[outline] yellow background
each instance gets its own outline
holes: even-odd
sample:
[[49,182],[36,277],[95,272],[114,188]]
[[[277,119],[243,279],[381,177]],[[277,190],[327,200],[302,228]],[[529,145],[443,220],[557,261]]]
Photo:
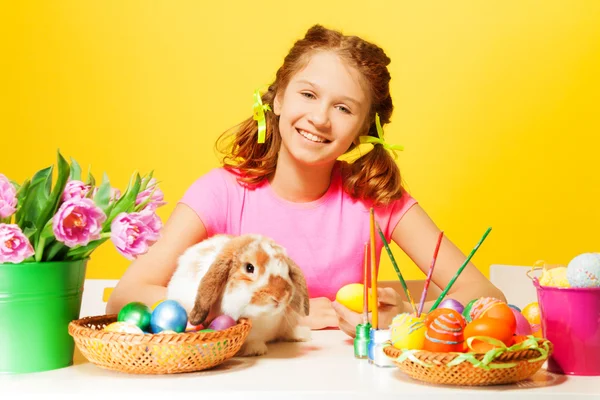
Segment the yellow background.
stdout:
[[[386,130],[389,141],[406,145],[399,162],[410,191],[451,239],[468,255],[488,226],[494,228],[472,261],[486,274],[491,263],[530,265],[538,259],[564,264],[581,252],[600,251],[600,183],[598,162],[600,115],[600,1],[339,1],[307,0],[300,2],[270,1],[248,2],[162,1],[79,1],[7,2],[0,6],[0,126],[1,138],[0,172],[19,182],[54,162],[57,147],[67,157],[74,157],[85,169],[89,164],[98,180],[105,171],[115,186],[124,189],[132,172],[154,170],[169,203],[158,212],[164,221],[191,181],[218,164],[212,148],[218,134],[250,115],[253,90],[270,82],[291,44],[316,22],[381,44],[391,58],[392,92],[396,106],[392,123]],[[108,242],[93,254],[87,277],[118,279],[129,264]],[[423,276],[396,246],[392,247],[407,278]],[[387,256],[383,256],[381,279],[396,279]]]

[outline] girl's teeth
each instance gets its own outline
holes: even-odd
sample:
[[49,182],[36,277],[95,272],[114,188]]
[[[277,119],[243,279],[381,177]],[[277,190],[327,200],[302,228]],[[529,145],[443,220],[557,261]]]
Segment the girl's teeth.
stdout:
[[301,135],[310,140],[314,142],[321,142],[319,143],[325,142],[323,141],[325,140],[321,139],[315,135],[312,134],[301,130],[298,130]]

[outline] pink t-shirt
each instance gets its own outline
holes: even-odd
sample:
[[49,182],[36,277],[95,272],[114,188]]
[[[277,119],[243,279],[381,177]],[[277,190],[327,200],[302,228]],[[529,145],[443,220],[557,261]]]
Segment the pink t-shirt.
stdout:
[[[270,237],[287,249],[288,254],[304,272],[310,297],[326,297],[333,301],[338,290],[347,283],[363,283],[364,244],[369,242],[370,232],[369,204],[353,198],[343,190],[341,175],[335,167],[329,189],[319,200],[306,203],[296,203],[285,200],[276,195],[266,179],[258,188],[250,189],[239,184],[234,175],[222,168],[215,168],[195,181],[187,190],[180,202],[188,206],[196,212],[205,226],[209,236],[220,233],[236,235],[251,233],[257,233]],[[417,202],[407,193],[388,207],[375,207],[375,218],[389,243],[394,228],[405,212]],[[379,263],[383,243],[376,230],[376,258]]]

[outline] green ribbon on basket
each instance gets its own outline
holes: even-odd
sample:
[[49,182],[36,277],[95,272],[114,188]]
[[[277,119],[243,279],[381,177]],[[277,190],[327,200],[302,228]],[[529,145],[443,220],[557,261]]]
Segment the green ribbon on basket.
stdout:
[[492,363],[498,356],[506,352],[525,350],[529,349],[540,351],[540,357],[533,359],[527,361],[532,362],[538,361],[547,357],[549,349],[546,341],[541,348],[538,343],[544,340],[528,335],[527,339],[508,348],[503,342],[493,338],[481,336],[476,336],[468,338],[466,342],[469,349],[473,351],[472,344],[473,340],[480,340],[499,347],[490,350],[483,356],[482,360],[478,360],[473,353],[460,353],[460,355],[446,365],[449,367],[455,366],[466,361],[470,362],[473,366],[488,370],[491,369],[502,369],[511,368],[517,365],[516,363]]
[[[469,349],[473,351],[472,344],[474,340],[479,340],[499,347],[489,350],[480,361],[475,356],[476,353],[454,353],[459,355],[453,360],[445,365],[449,368],[460,364],[464,362],[469,362],[475,367],[481,368],[485,370],[494,369],[505,369],[514,367],[518,363],[492,363],[498,356],[506,352],[510,352],[524,350],[537,350],[541,354],[537,358],[528,360],[528,362],[535,362],[544,359],[548,356],[549,348],[546,340],[529,335],[527,339],[508,348],[502,341],[493,338],[481,336],[476,336],[468,338],[466,342]],[[402,350],[402,354],[396,358],[397,363],[402,363],[407,359],[419,365],[426,367],[433,367],[433,364],[426,363],[418,359],[414,354],[423,350],[417,349],[415,350]],[[543,342],[541,348],[538,344]]]

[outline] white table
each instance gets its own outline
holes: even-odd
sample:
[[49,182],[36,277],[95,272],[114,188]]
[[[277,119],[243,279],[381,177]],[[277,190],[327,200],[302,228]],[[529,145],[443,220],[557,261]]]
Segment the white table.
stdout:
[[557,398],[573,400],[580,398],[600,398],[600,377],[575,377],[551,374],[542,369],[529,380],[513,385],[465,388],[428,385],[413,380],[395,368],[380,368],[354,358],[352,341],[339,330],[313,332],[313,340],[305,343],[279,343],[270,345],[268,354],[261,357],[232,359],[210,371],[171,375],[132,375],[105,370],[89,363],[77,350],[73,366],[57,370],[29,374],[0,376],[0,399],[5,400],[32,398],[54,399],[106,400],[142,398],[146,400],[169,399],[258,399],[262,400],[275,399],[291,400],[296,399],[373,399],[455,399],[474,398],[487,400],[525,398]]

